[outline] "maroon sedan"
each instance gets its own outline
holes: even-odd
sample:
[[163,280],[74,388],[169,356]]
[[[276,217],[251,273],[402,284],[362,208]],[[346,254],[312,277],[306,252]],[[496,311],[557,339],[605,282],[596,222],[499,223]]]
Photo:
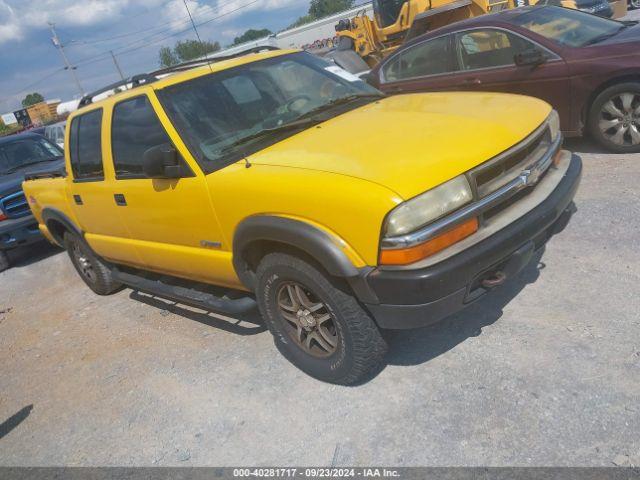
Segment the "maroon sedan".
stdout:
[[450,25],[418,37],[395,52],[372,70],[368,77],[370,82],[387,93],[403,93],[445,90],[471,90],[515,93],[534,96],[548,101],[560,114],[561,128],[566,136],[580,136],[586,130],[607,149],[616,152],[640,152],[640,26],[635,22],[618,22],[574,10],[551,6],[526,7],[478,17]]

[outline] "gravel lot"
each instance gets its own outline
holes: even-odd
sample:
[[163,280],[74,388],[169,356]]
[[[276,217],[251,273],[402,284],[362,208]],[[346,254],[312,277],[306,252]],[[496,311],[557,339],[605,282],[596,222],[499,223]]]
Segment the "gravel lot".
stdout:
[[546,252],[514,281],[458,315],[430,328],[388,333],[390,352],[387,366],[366,384],[351,388],[326,385],[304,375],[283,359],[256,317],[230,320],[125,290],[111,297],[96,297],[81,282],[64,253],[44,244],[33,250],[16,252],[17,267],[0,274],[0,423],[0,465],[330,465],[640,465],[640,203],[640,155],[619,156],[600,153],[587,142],[572,141],[567,147],[581,153],[585,164],[583,182],[577,197],[578,210],[567,229],[548,244]]

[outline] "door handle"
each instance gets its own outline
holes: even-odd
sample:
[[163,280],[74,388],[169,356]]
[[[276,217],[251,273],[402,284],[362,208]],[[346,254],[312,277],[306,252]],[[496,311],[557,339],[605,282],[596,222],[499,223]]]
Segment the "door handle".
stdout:
[[74,201],[77,205],[83,205],[83,201],[80,195],[76,194],[73,195]]
[[122,194],[114,194],[114,198],[115,202],[118,206],[126,206],[127,204],[125,196]]
[[482,81],[478,78],[469,78],[464,80],[463,81],[463,85],[481,85],[482,83]]

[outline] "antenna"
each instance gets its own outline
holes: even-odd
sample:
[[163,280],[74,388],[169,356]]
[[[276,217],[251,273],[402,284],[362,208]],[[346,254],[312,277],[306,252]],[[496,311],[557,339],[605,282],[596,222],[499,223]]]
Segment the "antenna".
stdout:
[[198,41],[203,49],[205,60],[206,60],[208,65],[211,72],[213,72],[211,65],[209,61],[208,54],[206,53],[204,45],[199,35],[196,25],[194,21],[187,3],[187,0],[183,0],[184,5],[187,11],[194,31],[198,40]]

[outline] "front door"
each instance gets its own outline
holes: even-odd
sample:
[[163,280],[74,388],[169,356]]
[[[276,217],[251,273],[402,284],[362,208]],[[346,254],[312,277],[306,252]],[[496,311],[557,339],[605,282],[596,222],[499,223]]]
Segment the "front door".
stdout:
[[[119,210],[142,260],[148,269],[167,274],[232,286],[234,277],[230,256],[221,251],[224,242],[211,201],[204,175],[193,160],[187,161],[189,153],[176,134],[172,131],[173,142],[158,117],[164,113],[155,98],[131,92],[129,97],[114,105],[111,127],[111,145],[110,158],[113,163],[116,178],[112,194],[116,196]],[[170,144],[177,149],[180,157],[182,172],[181,178],[147,178],[143,171],[143,155],[148,149],[164,144]]]
[[[514,33],[499,29],[485,28],[460,32],[454,35],[454,45],[459,71],[451,76],[450,80],[454,89],[488,91],[520,94],[536,97],[546,101],[558,111],[561,121],[561,128],[566,131],[571,129],[570,92],[569,72],[566,63],[556,54]],[[545,62],[537,65],[516,65],[514,58],[517,54],[535,50],[541,51]]]

